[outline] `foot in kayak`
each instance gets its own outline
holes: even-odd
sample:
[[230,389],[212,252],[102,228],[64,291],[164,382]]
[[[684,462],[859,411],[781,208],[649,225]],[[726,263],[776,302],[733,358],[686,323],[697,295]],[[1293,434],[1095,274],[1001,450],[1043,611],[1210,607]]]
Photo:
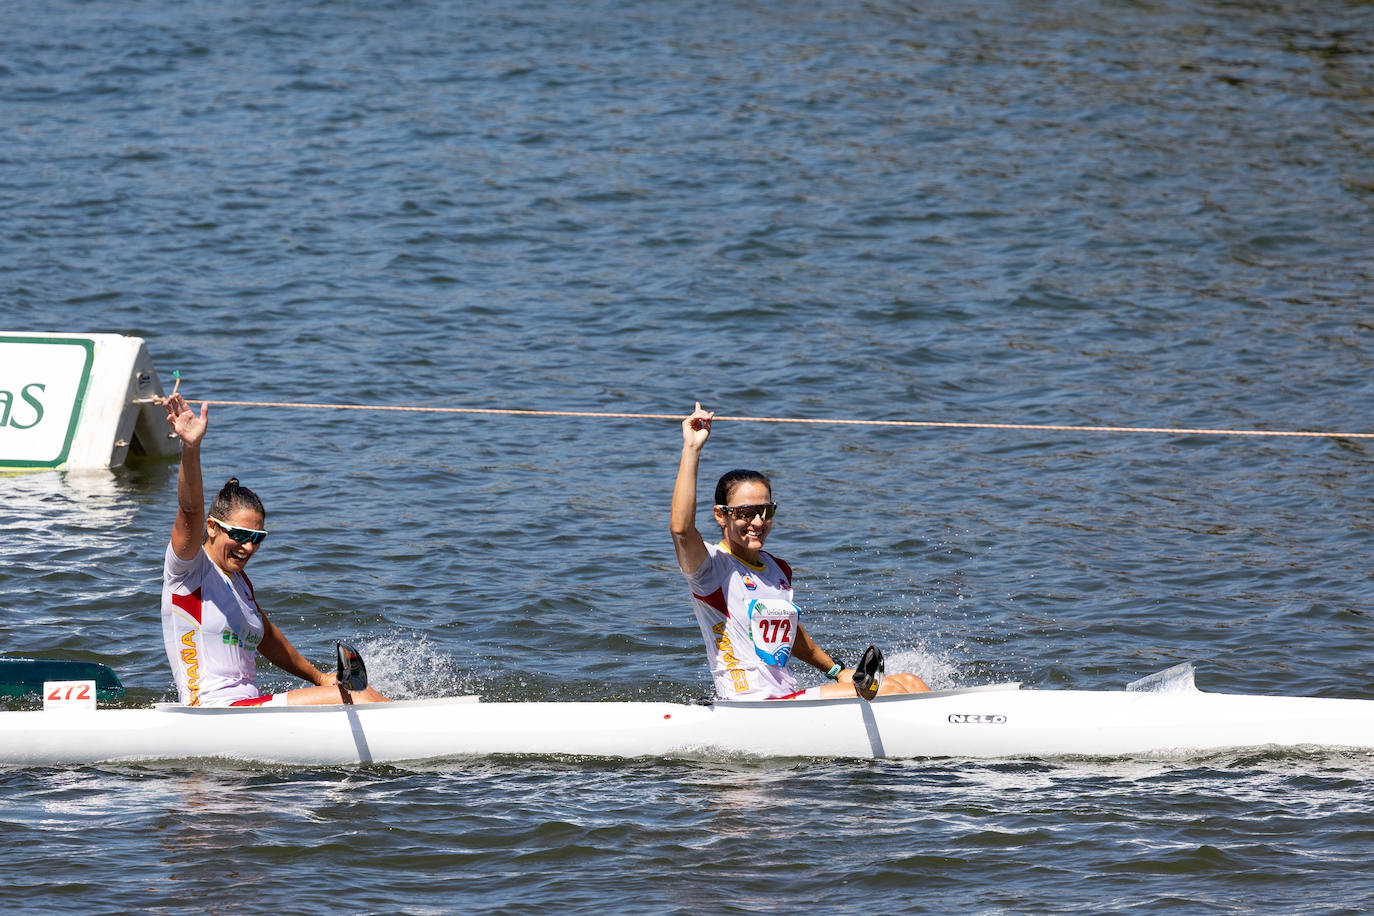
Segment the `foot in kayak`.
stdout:
[[388,698],[369,685],[369,678],[361,654],[349,643],[336,641],[336,669],[334,673],[334,682],[292,690],[286,693],[287,704],[292,706],[389,702]]

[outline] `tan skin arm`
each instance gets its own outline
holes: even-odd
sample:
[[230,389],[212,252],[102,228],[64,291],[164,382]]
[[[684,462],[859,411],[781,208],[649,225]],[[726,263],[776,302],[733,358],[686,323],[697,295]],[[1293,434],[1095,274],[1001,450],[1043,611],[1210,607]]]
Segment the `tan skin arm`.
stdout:
[[190,561],[200,553],[206,521],[199,446],[208,426],[208,404],[203,402],[198,417],[180,394],[174,394],[166,400],[167,421],[182,443],[177,490],[178,508],[171,537],[172,550],[180,559]]
[[258,652],[277,667],[301,679],[320,686],[336,684],[337,673],[324,674],[305,658],[299,652],[275,624],[263,612],[264,636],[258,647]]
[[684,442],[673,493],[670,521],[670,529],[680,569],[688,576],[699,569],[708,559],[708,551],[703,538],[695,525],[697,478],[701,451],[710,435],[710,426],[714,413],[703,410],[698,401],[692,414],[683,420],[682,427]]
[[[798,628],[798,635],[794,642],[792,655],[796,658],[813,666],[824,673],[828,673],[837,662],[825,650],[819,647],[799,623]],[[853,682],[854,668],[843,668],[836,676],[837,683],[851,686]]]
[[[828,672],[835,664],[833,658],[812,639],[799,622],[796,637],[793,642],[792,657],[814,667],[823,672]],[[850,680],[853,680],[851,671]]]

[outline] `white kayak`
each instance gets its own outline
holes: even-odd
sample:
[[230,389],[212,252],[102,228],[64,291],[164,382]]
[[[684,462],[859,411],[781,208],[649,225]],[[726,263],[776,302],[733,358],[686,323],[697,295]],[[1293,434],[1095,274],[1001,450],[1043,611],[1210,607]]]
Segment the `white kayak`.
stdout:
[[728,702],[700,705],[653,702],[486,702],[470,697],[345,706],[238,708],[197,708],[166,704],[144,709],[71,710],[0,712],[0,764],[37,765],[218,758],[304,765],[387,763],[484,755],[588,755],[602,757],[702,756],[957,758],[1187,756],[1240,748],[1374,749],[1374,700],[1237,695],[1196,691],[1189,675],[1185,687],[1164,692],[1025,690],[1010,684],[863,700]]

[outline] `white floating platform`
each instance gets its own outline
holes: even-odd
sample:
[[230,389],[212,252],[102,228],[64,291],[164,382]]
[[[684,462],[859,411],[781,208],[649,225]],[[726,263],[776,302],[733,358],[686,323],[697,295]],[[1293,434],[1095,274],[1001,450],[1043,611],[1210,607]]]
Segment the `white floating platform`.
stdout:
[[179,453],[179,443],[165,424],[165,410],[157,401],[164,392],[143,339],[112,334],[80,334],[0,332],[0,471],[55,469],[97,469],[121,466],[129,455],[171,456]]

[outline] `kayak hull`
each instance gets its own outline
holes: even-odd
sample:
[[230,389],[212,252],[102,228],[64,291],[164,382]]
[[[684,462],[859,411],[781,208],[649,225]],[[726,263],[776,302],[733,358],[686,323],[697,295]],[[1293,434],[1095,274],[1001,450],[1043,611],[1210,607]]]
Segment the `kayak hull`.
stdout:
[[104,762],[216,758],[302,765],[387,763],[485,755],[585,755],[602,757],[729,756],[860,758],[975,758],[1185,756],[1247,747],[1374,749],[1374,700],[1257,696],[1199,692],[1061,691],[1022,690],[1013,684],[874,699],[800,700],[697,705],[631,702],[561,702],[487,703],[471,697],[346,706],[229,708],[193,708],[166,704],[147,709],[65,710],[0,713],[0,765],[62,765]]

